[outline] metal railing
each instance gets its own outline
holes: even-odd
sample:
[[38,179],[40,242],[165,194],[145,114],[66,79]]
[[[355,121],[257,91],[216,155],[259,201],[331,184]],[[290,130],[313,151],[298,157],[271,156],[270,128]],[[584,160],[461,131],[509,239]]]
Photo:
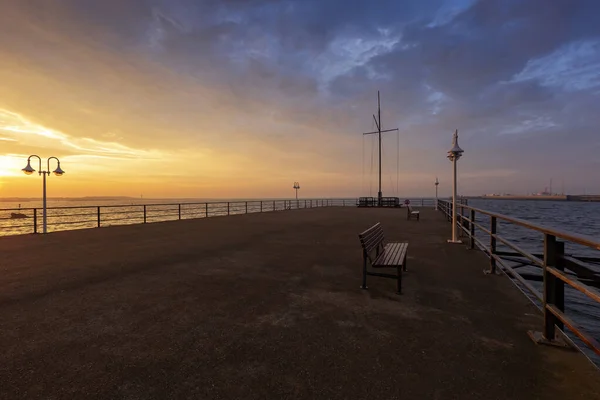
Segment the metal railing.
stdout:
[[[84,206],[71,206],[47,207],[47,221],[49,230],[53,231],[145,223],[241,214],[332,206],[356,206],[355,200],[349,199],[304,199],[300,200],[261,200],[217,202],[202,202],[147,204]],[[42,208],[9,208],[0,210],[0,235],[9,235],[41,232],[42,216]]]
[[[358,199],[285,199],[281,200],[216,201],[210,202],[188,202],[148,204],[69,206],[47,207],[47,222],[49,231],[55,231],[145,223],[252,213],[333,206],[358,206]],[[31,208],[8,208],[0,209],[0,236],[34,233],[42,232],[42,207]],[[435,199],[423,198],[413,199],[411,199],[411,206],[435,207]]]
[[[600,303],[600,275],[594,267],[594,263],[600,263],[600,259],[592,257],[578,257],[565,253],[565,242],[575,246],[579,245],[594,250],[600,250],[600,241],[588,236],[575,234],[536,224],[523,220],[469,206],[464,201],[457,205],[457,225],[469,249],[480,248],[490,258],[490,269],[486,273],[496,273],[498,269],[521,284],[539,303],[533,303],[539,306],[544,315],[544,325],[542,333],[542,340],[552,342],[557,339],[556,327],[564,333],[565,326],[596,354],[600,356],[600,343],[587,332],[569,316],[565,315],[565,284],[586,296],[592,302]],[[543,235],[543,253],[535,255],[498,233],[499,226],[504,224],[517,226]],[[452,221],[452,201],[439,200],[438,209],[442,211],[449,221]],[[542,275],[517,273],[517,269],[524,266],[533,266],[542,269]],[[531,284],[531,280],[542,282],[542,293]],[[499,251],[499,244],[511,251]],[[481,232],[483,237],[478,237],[475,232]]]

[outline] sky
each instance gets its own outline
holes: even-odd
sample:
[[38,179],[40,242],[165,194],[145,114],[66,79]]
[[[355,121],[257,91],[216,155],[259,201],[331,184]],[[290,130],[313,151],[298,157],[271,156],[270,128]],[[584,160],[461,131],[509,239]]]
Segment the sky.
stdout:
[[0,0],[0,197],[40,197],[42,178],[20,172],[30,154],[59,157],[65,175],[48,177],[48,196],[121,196],[213,198],[292,197],[294,181],[300,182],[299,197],[350,197],[377,194],[376,135],[362,135],[375,129],[373,114],[377,112],[377,90],[381,92],[382,128],[400,130],[383,134],[383,196],[434,196],[437,176],[441,195],[451,194],[452,165],[446,157],[456,128],[464,153],[458,164],[460,193],[468,196],[489,193],[524,193],[544,191],[552,179],[554,192],[600,193],[600,23],[600,2],[593,0],[381,0],[377,2],[350,0],[102,0]]

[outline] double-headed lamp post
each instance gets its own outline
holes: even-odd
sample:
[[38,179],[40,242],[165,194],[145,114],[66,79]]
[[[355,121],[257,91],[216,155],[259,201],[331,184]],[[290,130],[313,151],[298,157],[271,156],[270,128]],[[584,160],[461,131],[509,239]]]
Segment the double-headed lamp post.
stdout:
[[435,187],[435,209],[437,212],[438,208],[438,189],[439,181],[437,177],[436,176]]
[[293,188],[295,189],[296,194],[297,208],[298,206],[298,191],[300,188],[299,182],[294,182],[294,184]]
[[49,157],[47,160],[47,170],[42,170],[42,160],[39,156],[35,155],[30,155],[28,158],[26,167],[21,170],[26,174],[30,175],[37,171],[32,168],[30,163],[33,156],[39,160],[39,165],[38,174],[43,176],[43,234],[47,233],[47,227],[46,194],[46,176],[50,174],[50,160],[54,158],[57,162],[57,168],[53,172],[56,176],[60,176],[65,173],[60,166],[60,160],[56,157]]
[[457,163],[458,159],[462,156],[463,150],[459,147],[458,142],[458,130],[456,130],[453,137],[453,147],[448,152],[447,158],[453,163],[453,181],[452,204],[452,239],[447,242],[454,243],[461,243],[461,241],[457,239],[457,215],[456,213],[457,209],[456,205],[457,189]]

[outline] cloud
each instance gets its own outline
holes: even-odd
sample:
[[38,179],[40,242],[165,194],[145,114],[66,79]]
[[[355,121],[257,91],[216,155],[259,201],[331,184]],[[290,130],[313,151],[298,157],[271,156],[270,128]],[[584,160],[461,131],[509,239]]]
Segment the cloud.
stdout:
[[30,141],[35,141],[49,147],[56,147],[69,153],[75,152],[89,156],[100,156],[110,158],[144,158],[149,159],[162,157],[159,151],[151,151],[137,150],[115,142],[100,141],[95,139],[84,137],[73,137],[61,132],[50,129],[35,123],[16,113],[0,109],[0,131],[13,136],[5,139],[12,142],[23,143]]
[[528,61],[524,69],[513,77],[512,82],[520,82],[530,80],[537,80],[544,86],[558,88],[569,91],[575,91],[595,89],[600,88],[600,39],[598,40],[584,40],[566,44],[550,54],[539,58]]

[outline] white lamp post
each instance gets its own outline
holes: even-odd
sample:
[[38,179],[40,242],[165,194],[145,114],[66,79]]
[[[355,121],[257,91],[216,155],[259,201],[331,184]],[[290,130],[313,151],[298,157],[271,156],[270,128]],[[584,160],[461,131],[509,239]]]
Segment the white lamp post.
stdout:
[[461,243],[461,241],[457,239],[457,215],[456,211],[457,181],[457,163],[458,159],[462,156],[463,150],[459,147],[458,142],[458,130],[456,130],[453,137],[453,147],[448,152],[448,158],[453,164],[453,182],[452,205],[452,239],[447,242],[454,243]]
[[49,157],[47,160],[47,170],[43,171],[42,168],[42,161],[40,157],[36,155],[30,155],[28,158],[26,167],[21,170],[26,174],[31,175],[36,171],[31,167],[30,160],[33,156],[39,159],[39,167],[38,174],[43,176],[43,234],[47,233],[47,218],[46,203],[47,205],[46,196],[46,175],[50,175],[50,169],[49,164],[51,159],[55,159],[57,162],[57,168],[52,172],[57,176],[62,176],[65,172],[61,168],[59,159],[55,157]]
[[435,201],[435,209],[437,212],[438,208],[438,188],[439,182],[437,177],[436,176],[435,186],[436,190]]
[[299,205],[298,200],[298,191],[300,188],[299,182],[294,182],[294,186],[293,187],[295,190],[296,194],[297,208],[299,208],[298,205]]

